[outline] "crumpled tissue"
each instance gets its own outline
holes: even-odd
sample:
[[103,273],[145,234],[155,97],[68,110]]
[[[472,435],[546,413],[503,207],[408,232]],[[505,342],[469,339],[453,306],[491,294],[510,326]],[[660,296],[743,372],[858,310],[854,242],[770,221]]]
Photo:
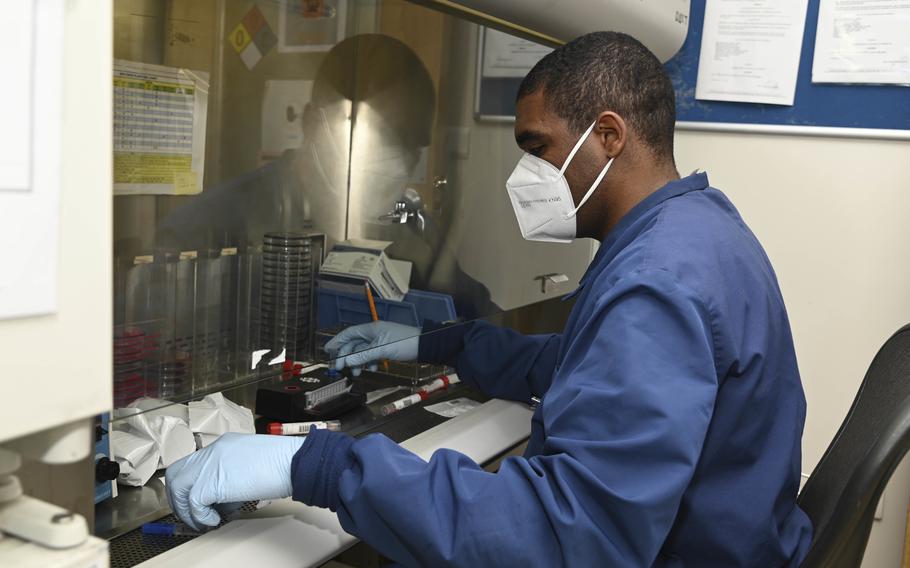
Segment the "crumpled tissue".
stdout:
[[114,430],[109,433],[113,457],[120,467],[120,471],[117,482],[124,485],[133,486],[142,486],[150,479],[155,472],[160,458],[160,453],[154,441],[130,433],[122,430]]
[[120,464],[121,472],[118,483],[134,486],[144,485],[159,469],[167,467],[198,449],[209,445],[226,432],[255,433],[253,411],[225,399],[221,393],[206,396],[203,400],[185,405],[152,398],[142,398],[132,402],[129,406],[115,410],[111,434],[111,450],[114,460]]
[[136,400],[127,407],[130,408],[136,408],[151,415],[159,415],[172,416],[181,419],[184,423],[189,424],[188,409],[187,405],[183,404],[177,404],[161,399],[149,397],[144,397]]
[[196,438],[199,447],[205,447],[217,440],[223,433],[232,432],[254,434],[255,430],[254,416],[251,410],[227,400],[220,392],[206,396],[202,401],[189,402],[189,425]]
[[195,439],[188,425],[188,408],[184,405],[174,405],[157,399],[145,398],[133,402],[128,407],[115,410],[111,436],[111,451],[115,460],[120,464],[122,470],[130,471],[129,475],[119,477],[118,482],[128,485],[144,485],[158,469],[168,466],[196,450]]

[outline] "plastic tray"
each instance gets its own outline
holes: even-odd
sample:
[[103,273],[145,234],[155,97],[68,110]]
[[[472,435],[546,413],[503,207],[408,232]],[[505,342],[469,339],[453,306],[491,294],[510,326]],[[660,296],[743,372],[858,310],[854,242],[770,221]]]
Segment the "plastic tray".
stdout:
[[[422,327],[424,320],[441,322],[457,319],[454,302],[450,295],[411,289],[402,302],[382,299],[374,296],[374,301],[379,319],[416,327]],[[365,293],[358,295],[331,289],[317,288],[317,312],[318,324],[320,328],[344,327],[373,321]]]

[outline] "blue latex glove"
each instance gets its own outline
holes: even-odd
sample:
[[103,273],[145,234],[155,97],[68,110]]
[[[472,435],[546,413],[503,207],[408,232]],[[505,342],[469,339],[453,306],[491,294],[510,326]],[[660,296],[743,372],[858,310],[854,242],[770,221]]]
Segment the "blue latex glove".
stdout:
[[420,328],[390,322],[378,321],[371,323],[353,326],[342,331],[326,344],[325,348],[334,359],[334,366],[337,371],[349,366],[354,376],[358,376],[364,366],[369,366],[371,370],[376,370],[376,362],[385,359],[400,361],[412,361],[417,359],[418,355]]
[[223,435],[211,445],[176,462],[166,469],[166,491],[173,512],[184,522],[195,530],[217,526],[222,519],[213,505],[259,500],[284,498],[292,495],[291,460],[305,441],[305,437],[292,437],[228,433]]

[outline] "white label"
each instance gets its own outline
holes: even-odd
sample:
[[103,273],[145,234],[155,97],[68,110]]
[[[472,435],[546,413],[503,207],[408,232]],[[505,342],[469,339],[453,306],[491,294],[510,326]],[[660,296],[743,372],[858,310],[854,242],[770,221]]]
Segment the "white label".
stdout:
[[437,404],[426,406],[425,410],[446,418],[453,418],[469,412],[482,404],[469,398],[458,398],[448,401],[442,402]]

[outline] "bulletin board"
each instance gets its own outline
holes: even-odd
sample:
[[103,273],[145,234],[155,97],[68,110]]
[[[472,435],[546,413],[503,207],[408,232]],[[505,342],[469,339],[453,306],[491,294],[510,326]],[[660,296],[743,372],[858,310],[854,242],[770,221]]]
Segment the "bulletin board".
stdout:
[[788,106],[695,100],[695,92],[706,0],[691,0],[690,26],[687,38],[679,53],[666,64],[677,95],[678,128],[730,130],[756,130],[809,134],[884,137],[910,139],[910,88],[892,85],[812,84],[811,77],[820,0],[809,0],[794,105]]
[[[811,77],[820,0],[809,0],[795,96],[794,106],[695,100],[695,92],[706,0],[691,0],[689,33],[681,51],[665,65],[675,88],[677,100],[678,128],[685,129],[780,132],[784,133],[910,139],[910,87],[885,85],[812,84]],[[484,28],[480,30],[476,85],[475,114],[479,120],[514,120],[516,95],[521,81],[521,77],[496,77],[484,72]]]

